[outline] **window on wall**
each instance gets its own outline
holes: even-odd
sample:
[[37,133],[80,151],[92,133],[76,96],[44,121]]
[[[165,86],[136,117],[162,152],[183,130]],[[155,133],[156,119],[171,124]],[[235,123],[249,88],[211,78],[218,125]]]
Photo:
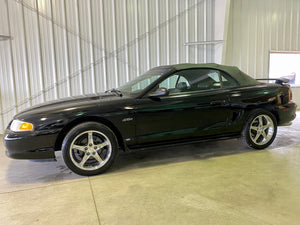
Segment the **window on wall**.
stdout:
[[300,52],[285,52],[271,51],[270,54],[269,59],[270,57],[269,66],[269,78],[286,78],[290,80],[289,84],[293,86],[300,86]]

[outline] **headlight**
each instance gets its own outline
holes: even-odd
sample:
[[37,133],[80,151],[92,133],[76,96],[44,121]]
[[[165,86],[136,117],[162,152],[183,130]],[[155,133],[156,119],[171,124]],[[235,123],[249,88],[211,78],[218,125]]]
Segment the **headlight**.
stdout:
[[32,131],[33,131],[34,127],[32,123],[30,123],[18,120],[13,120],[13,122],[11,124],[10,129],[15,132]]

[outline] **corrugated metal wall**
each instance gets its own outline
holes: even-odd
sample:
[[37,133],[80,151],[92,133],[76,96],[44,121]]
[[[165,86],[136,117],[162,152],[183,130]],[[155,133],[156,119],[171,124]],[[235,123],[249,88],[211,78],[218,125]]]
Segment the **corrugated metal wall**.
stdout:
[[226,64],[235,65],[241,68],[246,72],[258,78],[260,78],[268,76],[269,50],[288,51],[299,51],[300,49],[299,21],[300,9],[300,0],[231,0],[231,4],[228,36],[227,41],[226,56],[225,60]]
[[[256,78],[268,78],[269,62],[269,50],[284,51],[300,51],[300,0],[231,0],[227,41],[225,42],[226,56],[223,60],[228,65],[236,65],[244,71]],[[294,98],[299,105],[300,103],[300,87],[293,88]]]
[[150,68],[158,65],[188,62],[214,62],[214,47],[210,45],[184,46],[186,42],[208,41],[214,38],[214,0],[208,0],[0,0],[0,34],[12,36],[12,40],[0,41],[0,134],[13,115],[26,108],[42,102],[65,97],[103,91],[109,88],[116,87],[146,71]]

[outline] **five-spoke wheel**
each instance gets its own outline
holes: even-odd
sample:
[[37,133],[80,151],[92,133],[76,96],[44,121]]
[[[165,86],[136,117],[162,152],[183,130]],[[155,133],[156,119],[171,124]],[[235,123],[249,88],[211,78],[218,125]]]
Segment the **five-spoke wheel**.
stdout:
[[85,170],[94,170],[99,168],[104,165],[108,161],[111,154],[111,144],[109,140],[106,135],[98,131],[92,130],[87,131],[83,132],[78,135],[74,139],[69,149],[72,162],[79,168]]
[[263,145],[267,143],[272,139],[274,131],[274,124],[272,119],[267,115],[263,114],[258,116],[252,120],[249,131],[251,140],[257,145]]
[[242,141],[250,147],[257,149],[261,149],[265,148],[271,144],[275,138],[277,130],[277,124],[274,115],[269,112],[259,109],[261,110],[256,110],[251,113],[245,125],[242,135]]
[[93,122],[86,122],[88,123],[83,123],[73,128],[67,135],[63,143],[63,147],[62,149],[65,162],[70,169],[74,172],[81,175],[93,175],[101,173],[105,171],[112,163],[116,155],[117,149],[117,143],[116,138],[113,132],[105,125]]

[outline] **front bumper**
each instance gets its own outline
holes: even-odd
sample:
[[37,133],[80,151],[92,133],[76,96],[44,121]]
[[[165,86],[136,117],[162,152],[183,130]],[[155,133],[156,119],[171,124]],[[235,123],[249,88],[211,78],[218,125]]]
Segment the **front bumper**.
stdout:
[[7,129],[4,136],[4,144],[6,148],[6,153],[8,157],[18,159],[40,159],[55,158],[54,149],[55,144],[58,134],[58,133],[49,132],[45,133],[37,132],[29,132],[19,133],[13,132]]
[[284,105],[282,105],[277,107],[278,117],[278,125],[281,125],[286,124],[290,122],[296,118],[296,114],[297,104],[295,102],[291,101]]

